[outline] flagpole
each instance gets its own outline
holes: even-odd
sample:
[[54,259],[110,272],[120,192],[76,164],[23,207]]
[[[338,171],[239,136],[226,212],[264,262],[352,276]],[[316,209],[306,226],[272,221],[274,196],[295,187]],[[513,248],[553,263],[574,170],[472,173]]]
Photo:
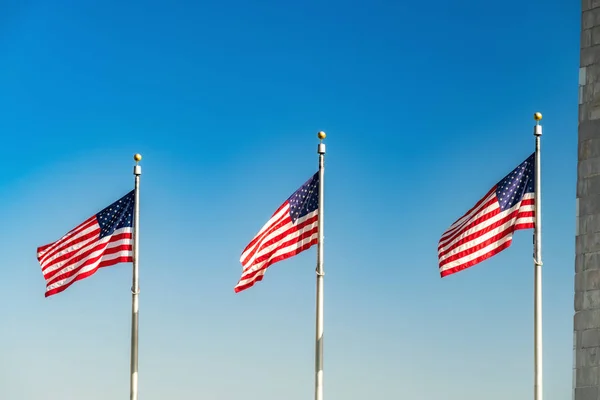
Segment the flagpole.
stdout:
[[135,179],[134,204],[133,241],[133,258],[132,295],[132,314],[131,337],[131,365],[130,388],[130,400],[138,400],[138,339],[139,317],[139,277],[138,279],[139,270],[139,187],[140,176],[142,172],[141,167],[138,163],[143,157],[139,154],[135,154],[134,159],[136,162],[133,172]]
[[317,262],[316,273],[317,277],[316,298],[316,334],[315,357],[315,400],[323,400],[323,280],[324,276],[323,259],[323,249],[324,227],[323,222],[324,218],[324,156],[326,151],[325,144],[321,142],[326,136],[325,132],[321,131],[317,134],[320,141],[318,145],[319,163],[319,173],[318,222],[318,239]]
[[534,360],[534,400],[542,400],[543,394],[543,377],[542,372],[543,368],[542,359],[542,262],[542,246],[541,231],[542,227],[541,218],[541,180],[540,147],[540,141],[542,134],[542,127],[540,124],[542,117],[541,113],[537,112],[533,115],[536,122],[534,127],[535,145],[535,173],[534,178],[535,182],[535,216],[534,239]]

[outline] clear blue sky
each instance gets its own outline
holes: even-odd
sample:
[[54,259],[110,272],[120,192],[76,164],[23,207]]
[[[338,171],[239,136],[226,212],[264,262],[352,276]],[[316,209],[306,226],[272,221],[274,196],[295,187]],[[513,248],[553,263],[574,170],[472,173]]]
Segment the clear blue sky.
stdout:
[[232,291],[241,273],[240,252],[277,207],[317,170],[316,131],[327,131],[325,287],[325,396],[329,399],[416,399],[481,400],[530,399],[533,392],[533,300],[532,231],[517,231],[512,247],[484,263],[445,279],[438,276],[436,247],[440,234],[492,186],[533,151],[532,113],[543,111],[544,329],[545,400],[560,400],[571,397],[574,248],[580,3],[554,0],[488,2],[474,1],[254,1],[7,1],[2,2],[0,17],[0,222],[0,282],[0,399],[97,400],[128,397],[131,264],[104,269],[55,296],[44,299],[45,284],[35,256],[36,247],[54,240],[133,188],[132,154],[143,153],[141,195],[140,398],[145,400],[173,398],[299,400],[313,397],[314,342],[315,248],[271,267],[261,283],[237,295]]

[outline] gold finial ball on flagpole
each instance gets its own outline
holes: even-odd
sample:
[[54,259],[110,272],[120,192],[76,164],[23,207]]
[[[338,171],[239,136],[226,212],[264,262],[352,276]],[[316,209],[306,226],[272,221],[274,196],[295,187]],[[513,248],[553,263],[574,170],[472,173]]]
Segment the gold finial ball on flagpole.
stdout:
[[318,137],[321,141],[322,140],[326,138],[326,133],[323,131],[319,131],[318,133]]
[[134,160],[137,162],[141,161],[142,157],[142,155],[138,153],[137,152],[134,156]]
[[542,119],[542,114],[540,112],[536,112],[535,114],[534,112],[534,120],[537,121],[543,120]]

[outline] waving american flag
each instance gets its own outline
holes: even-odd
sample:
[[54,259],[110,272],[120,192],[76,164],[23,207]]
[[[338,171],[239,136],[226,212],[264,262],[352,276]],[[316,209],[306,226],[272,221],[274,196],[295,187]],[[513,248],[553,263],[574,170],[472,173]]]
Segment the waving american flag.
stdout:
[[439,270],[442,277],[455,273],[479,263],[509,247],[515,230],[534,228],[535,209],[534,204],[534,174],[535,152],[522,163],[495,185],[491,189],[477,204],[448,228],[439,241],[438,250]]
[[319,176],[316,172],[312,177],[287,199],[277,210],[243,251],[240,259],[243,269],[242,276],[234,289],[236,293],[251,287],[257,282],[262,280],[267,268],[274,263],[296,255],[318,243],[318,222]]
[[99,268],[114,265],[118,263],[133,261],[132,243],[134,204],[134,190],[88,219],[70,231],[57,241],[38,248],[37,255],[46,284],[46,297],[62,292],[75,282],[93,275]]

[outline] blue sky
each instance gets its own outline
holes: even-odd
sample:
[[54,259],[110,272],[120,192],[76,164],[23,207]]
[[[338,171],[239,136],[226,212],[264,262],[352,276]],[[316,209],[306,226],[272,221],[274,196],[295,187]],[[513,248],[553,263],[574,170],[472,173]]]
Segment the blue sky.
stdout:
[[325,286],[325,397],[340,399],[529,399],[533,390],[533,277],[531,231],[516,232],[512,247],[492,259],[451,277],[439,279],[436,248],[441,233],[500,179],[533,152],[532,113],[543,111],[544,359],[545,399],[570,398],[572,381],[572,335],[580,4],[564,1],[445,2],[239,1],[206,2],[162,1],[4,1],[0,17],[0,133],[0,222],[1,279],[0,304],[0,397],[4,399],[104,399],[128,396],[131,264],[107,268],[46,300],[35,247],[52,241],[133,188],[132,154],[142,152],[140,286],[140,398],[147,400],[189,396],[211,399],[307,399],[313,395],[314,341],[315,248],[271,267],[261,283],[237,295],[232,291],[241,273],[239,254],[277,207],[317,170],[316,131],[327,131]]

